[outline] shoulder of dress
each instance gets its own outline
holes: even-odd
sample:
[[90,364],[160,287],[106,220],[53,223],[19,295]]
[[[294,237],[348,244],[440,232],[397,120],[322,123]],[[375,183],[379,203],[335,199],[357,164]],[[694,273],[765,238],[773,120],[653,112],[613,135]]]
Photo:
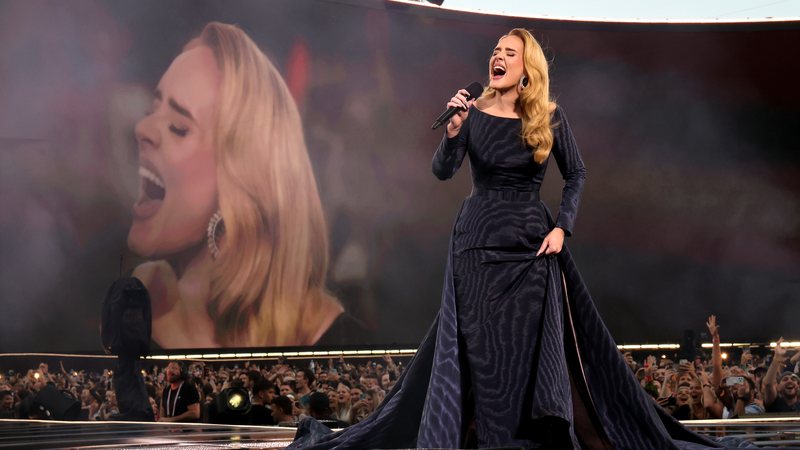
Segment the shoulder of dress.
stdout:
[[566,114],[563,108],[560,104],[556,104],[556,105],[551,115],[551,128],[555,129],[563,127],[568,126]]
[[565,112],[563,107],[559,102],[558,104],[554,102],[550,104],[553,105],[552,107],[552,114],[554,118],[560,118],[565,116]]

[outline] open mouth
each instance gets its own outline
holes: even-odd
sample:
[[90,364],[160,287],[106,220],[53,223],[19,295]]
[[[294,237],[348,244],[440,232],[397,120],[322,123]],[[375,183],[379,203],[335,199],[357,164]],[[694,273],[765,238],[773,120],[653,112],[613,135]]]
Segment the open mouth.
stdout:
[[153,171],[145,167],[141,166],[139,168],[139,174],[141,179],[142,193],[145,200],[163,200],[166,192],[163,180]]
[[492,69],[492,76],[493,78],[497,77],[501,77],[505,75],[506,73],[506,68],[501,65],[494,65]]
[[140,165],[138,171],[140,178],[140,188],[139,197],[134,206],[134,217],[137,219],[145,219],[151,217],[159,210],[166,195],[165,183],[154,167],[150,166]]

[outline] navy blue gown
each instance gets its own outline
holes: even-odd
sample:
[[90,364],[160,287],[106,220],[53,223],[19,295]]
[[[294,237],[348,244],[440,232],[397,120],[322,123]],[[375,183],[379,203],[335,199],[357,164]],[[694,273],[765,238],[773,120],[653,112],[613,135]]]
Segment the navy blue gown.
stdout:
[[455,223],[443,289],[441,309],[410,365],[381,405],[367,420],[333,435],[314,421],[302,422],[292,448],[462,448],[471,434],[479,447],[515,446],[528,448],[689,449],[719,446],[714,442],[690,432],[658,408],[632,375],[601,319],[566,246],[559,255],[535,257],[542,240],[556,225],[571,235],[586,172],[566,118],[560,106],[552,117],[554,144],[551,152],[565,181],[558,217],[554,220],[538,194],[548,163],[537,164],[520,137],[521,120],[491,116],[473,106],[457,137],[443,139],[433,159],[433,172],[441,179],[451,178],[468,154],[474,188],[461,207]]

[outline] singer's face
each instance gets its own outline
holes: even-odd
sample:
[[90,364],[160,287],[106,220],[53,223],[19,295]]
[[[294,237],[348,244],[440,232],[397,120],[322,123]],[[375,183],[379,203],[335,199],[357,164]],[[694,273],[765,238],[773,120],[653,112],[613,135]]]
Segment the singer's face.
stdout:
[[524,46],[522,39],[516,36],[504,36],[498,42],[489,61],[489,69],[490,81],[489,86],[499,90],[503,90],[514,87],[518,84],[524,72],[524,58],[523,54]]
[[128,246],[135,253],[146,258],[163,258],[191,248],[204,242],[208,222],[217,207],[216,162],[212,143],[214,118],[217,109],[221,77],[212,52],[208,47],[198,46],[184,52],[176,58],[161,79],[156,90],[151,112],[136,124],[135,134],[138,144],[140,185],[139,196],[133,207],[133,220],[128,237]]

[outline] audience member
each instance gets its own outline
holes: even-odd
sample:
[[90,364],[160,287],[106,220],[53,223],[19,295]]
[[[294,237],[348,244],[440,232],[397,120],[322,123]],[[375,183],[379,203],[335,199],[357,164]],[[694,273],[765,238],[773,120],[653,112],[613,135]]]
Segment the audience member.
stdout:
[[723,413],[723,418],[741,417],[747,414],[752,415],[765,413],[764,407],[755,395],[755,383],[748,374],[742,374],[744,375],[728,377],[733,380],[729,383],[734,401],[734,408],[733,412],[726,415],[727,411]]
[[171,361],[166,368],[166,379],[169,383],[162,392],[159,415],[161,422],[188,422],[197,421],[200,417],[200,410],[199,395],[197,390],[192,383],[188,382],[184,373],[182,364],[176,361]]
[[262,378],[255,382],[252,388],[252,393],[253,397],[251,411],[251,424],[258,425],[276,425],[272,413],[272,401],[275,396],[274,387],[271,382]]
[[336,390],[337,398],[336,408],[334,408],[334,414],[338,421],[339,420],[350,424],[350,417],[352,406],[352,399],[351,390],[348,383],[345,381],[341,381],[338,385]]
[[320,421],[325,421],[332,428],[342,428],[348,426],[348,423],[339,421],[332,413],[328,395],[321,392],[315,392],[309,395],[309,401],[308,412],[310,416]]
[[296,421],[296,417],[292,414],[294,402],[289,397],[281,395],[282,396],[275,397],[272,402],[272,411],[271,411],[274,422],[278,425],[293,425]]
[[88,413],[88,420],[92,421],[101,420],[103,419],[100,416],[102,403],[103,405],[104,397],[97,391],[93,389],[89,391],[90,393]]
[[285,379],[284,378],[285,383],[281,384],[279,392],[281,396],[286,396],[293,395],[295,394],[295,390],[293,386],[293,382],[289,382]]
[[254,396],[253,389],[255,383],[262,379],[261,373],[257,370],[248,370],[247,372],[243,373],[240,377],[243,383],[243,387],[247,390],[250,396],[251,402]]
[[0,419],[16,419],[17,417],[15,410],[14,397],[14,393],[10,390],[3,390],[0,394]]
[[[795,372],[789,371],[785,371],[786,355],[787,351],[783,346],[783,338],[779,338],[773,352],[773,358],[765,375],[763,381],[763,398],[766,411],[780,413],[793,412],[795,413],[800,412],[800,402],[798,402],[798,384],[800,380]],[[790,363],[795,363],[800,356],[800,352],[798,352],[791,358]]]
[[295,391],[299,398],[298,400],[304,409],[308,406],[309,397],[313,391],[312,388],[315,381],[315,376],[312,370],[306,368],[298,370],[295,374],[295,385],[296,387]]
[[671,412],[671,415],[678,420],[688,420],[692,418],[692,407],[691,386],[687,383],[682,383],[678,385],[675,396],[675,405]]
[[160,419],[158,403],[157,402],[153,396],[149,396],[148,399],[152,409],[155,421],[159,421]]

